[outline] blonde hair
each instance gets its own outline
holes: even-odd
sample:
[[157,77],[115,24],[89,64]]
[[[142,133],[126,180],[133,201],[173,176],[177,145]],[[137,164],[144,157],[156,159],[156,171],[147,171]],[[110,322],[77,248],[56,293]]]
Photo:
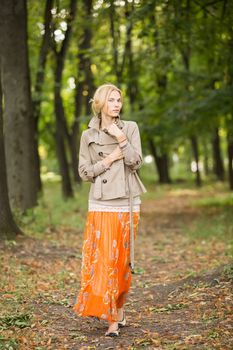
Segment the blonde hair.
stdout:
[[110,83],[106,83],[108,84],[104,84],[98,87],[94,94],[93,99],[90,100],[91,103],[92,101],[92,105],[91,106],[95,116],[99,117],[100,119],[101,115],[101,111],[104,106],[107,99],[111,92],[115,90],[118,91],[122,100],[122,91],[116,86]]

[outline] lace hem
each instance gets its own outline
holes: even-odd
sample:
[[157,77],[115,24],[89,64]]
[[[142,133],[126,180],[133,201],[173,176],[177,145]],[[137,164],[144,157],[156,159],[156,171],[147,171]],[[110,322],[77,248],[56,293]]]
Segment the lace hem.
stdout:
[[[109,206],[99,205],[89,204],[88,209],[89,212],[97,211],[98,212],[128,212],[130,211],[130,207],[128,206]],[[140,205],[133,205],[133,212],[139,212],[140,210]]]

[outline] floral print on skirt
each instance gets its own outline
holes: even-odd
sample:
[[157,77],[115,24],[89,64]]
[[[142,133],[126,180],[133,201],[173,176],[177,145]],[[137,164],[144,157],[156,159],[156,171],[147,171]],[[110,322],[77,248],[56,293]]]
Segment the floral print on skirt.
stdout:
[[[130,256],[130,229],[129,212],[94,212],[90,211],[87,215],[87,218],[82,251],[81,282],[81,288],[73,309],[78,316],[95,316],[104,320],[117,321],[117,309],[122,307],[125,302],[130,287],[131,277],[131,271],[129,266]],[[134,234],[135,240],[139,219],[139,212],[133,212]]]

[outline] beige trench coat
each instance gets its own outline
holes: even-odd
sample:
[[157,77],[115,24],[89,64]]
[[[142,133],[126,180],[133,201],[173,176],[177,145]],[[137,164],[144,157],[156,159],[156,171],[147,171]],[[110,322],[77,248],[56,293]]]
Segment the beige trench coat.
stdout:
[[118,144],[117,140],[109,134],[99,132],[99,118],[93,117],[88,126],[89,128],[82,133],[80,144],[79,161],[79,173],[81,178],[85,181],[92,181],[89,199],[96,199],[109,200],[117,198],[129,198],[129,177],[131,176],[132,187],[131,185],[132,196],[136,196],[147,191],[146,190],[139,177],[136,170],[140,168],[142,164],[142,156],[140,136],[138,127],[136,123],[132,121],[122,121],[118,117],[117,124],[125,134],[128,140],[128,143],[126,147],[122,149],[124,158],[113,163],[107,171],[101,161],[115,149]]

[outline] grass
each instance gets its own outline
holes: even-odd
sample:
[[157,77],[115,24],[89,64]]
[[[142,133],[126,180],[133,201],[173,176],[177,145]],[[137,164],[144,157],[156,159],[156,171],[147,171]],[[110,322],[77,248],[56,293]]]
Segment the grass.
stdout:
[[183,231],[185,232],[193,239],[203,240],[216,239],[219,241],[224,241],[227,245],[227,249],[226,254],[233,256],[233,194],[229,192],[223,190],[219,192],[215,189],[214,193],[212,187],[211,194],[212,195],[208,195],[208,191],[204,198],[200,198],[193,201],[192,204],[195,207],[201,209],[201,213],[198,218],[194,220],[192,227],[183,227]]
[[154,307],[149,311],[152,311],[156,313],[161,313],[166,312],[170,313],[170,312],[185,308],[186,306],[187,308],[187,305],[182,303],[178,303],[180,304],[168,304],[164,307],[158,308]]
[[205,213],[195,220],[194,224],[194,228],[189,230],[189,234],[194,238],[207,239],[211,237],[216,237],[222,240],[231,240],[233,237],[233,226],[232,209],[225,208],[220,211],[216,211],[215,213],[209,213],[208,217]]
[[31,321],[32,315],[28,313],[24,313],[20,314],[7,315],[0,317],[0,328],[1,330],[13,327],[23,328],[32,326],[31,325]]
[[85,223],[87,207],[87,202],[89,187],[89,183],[83,183],[80,188],[76,187],[74,198],[64,200],[62,196],[59,182],[53,182],[44,182],[43,194],[38,201],[38,205],[34,208],[27,211],[23,216],[16,212],[14,214],[19,225],[27,234],[37,238],[41,238],[50,231],[53,231],[61,227],[67,228],[71,227],[80,231],[83,229]]
[[18,349],[18,341],[14,338],[7,339],[6,337],[0,336],[0,350],[14,350]]
[[231,208],[229,209],[233,210],[233,193],[223,193],[223,194],[207,197],[197,200],[194,204],[199,207],[208,208],[216,207],[217,208]]
[[223,273],[226,278],[230,280],[233,280],[233,264],[226,266],[224,269]]

